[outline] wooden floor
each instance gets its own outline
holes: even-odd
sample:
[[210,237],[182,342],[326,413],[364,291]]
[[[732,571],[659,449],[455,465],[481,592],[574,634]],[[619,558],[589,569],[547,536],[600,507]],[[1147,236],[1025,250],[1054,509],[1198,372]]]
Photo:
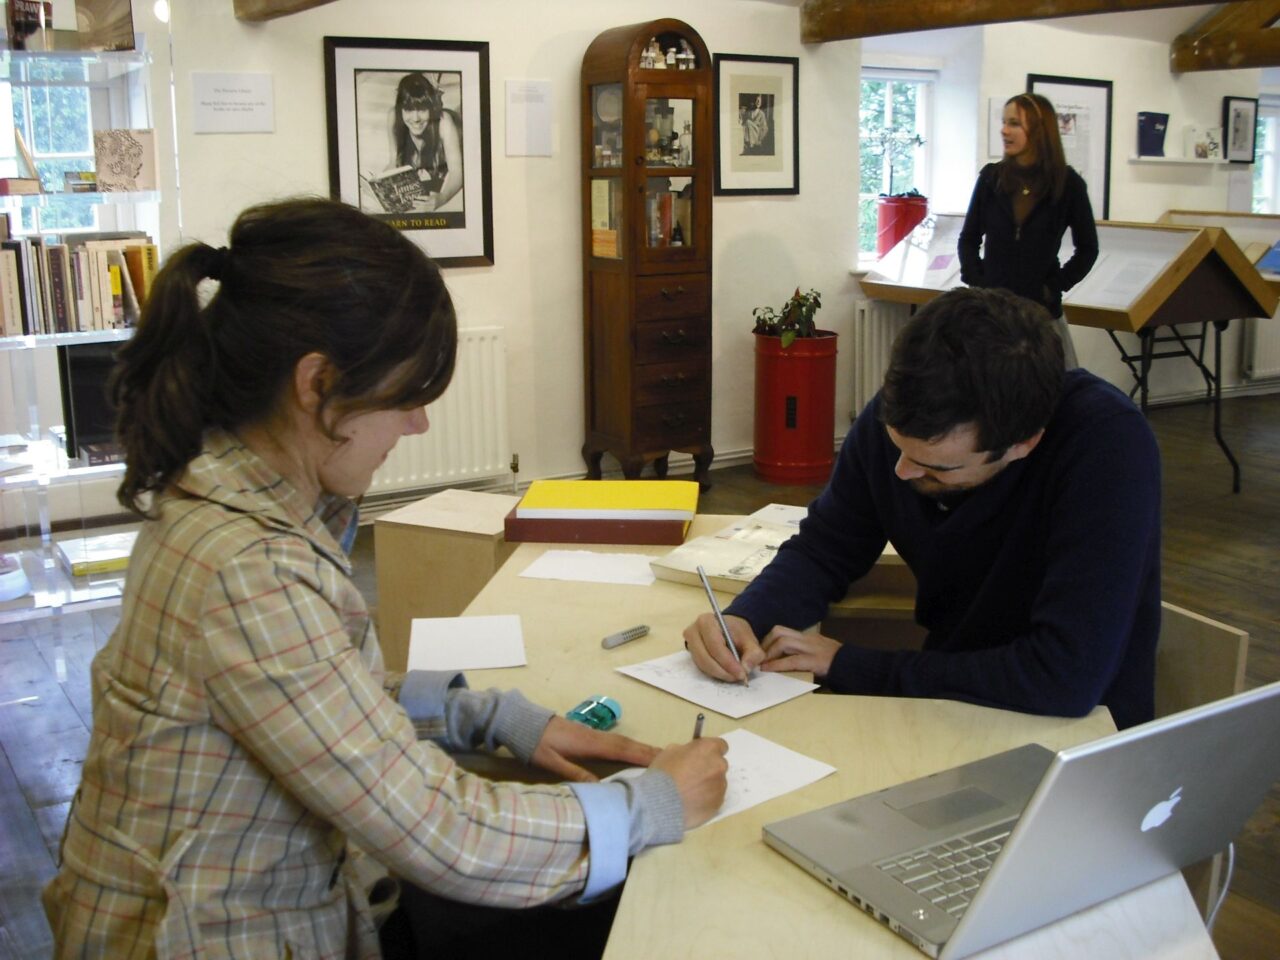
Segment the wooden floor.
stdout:
[[[1251,636],[1247,683],[1251,686],[1280,679],[1280,395],[1223,401],[1223,431],[1244,468],[1242,493],[1231,494],[1229,466],[1212,439],[1210,409],[1200,406],[1155,409],[1149,414],[1164,457],[1164,599],[1248,630]],[[79,778],[90,722],[88,663],[114,626],[115,614],[109,611],[20,626],[0,626],[0,960],[49,957],[51,946],[38,892],[54,871],[58,837]],[[1262,960],[1280,955],[1280,787],[1275,787],[1237,842],[1237,871],[1213,937],[1224,960]],[[700,511],[711,513],[744,513],[770,502],[807,503],[819,488],[774,486],[758,481],[747,466],[712,470],[713,486],[700,499]],[[375,603],[371,528],[363,528],[355,552],[358,580],[371,603]]]

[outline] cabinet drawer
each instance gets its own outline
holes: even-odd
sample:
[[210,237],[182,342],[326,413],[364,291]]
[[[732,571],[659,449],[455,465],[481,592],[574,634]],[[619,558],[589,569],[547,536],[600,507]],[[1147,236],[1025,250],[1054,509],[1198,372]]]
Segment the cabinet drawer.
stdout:
[[709,399],[663,404],[636,408],[633,414],[633,443],[637,448],[651,449],[703,443],[709,440]]
[[709,392],[709,380],[705,362],[701,357],[681,362],[645,365],[636,367],[634,372],[636,396],[635,400],[638,405],[643,405],[695,399],[707,396]]
[[642,364],[683,361],[708,356],[710,346],[710,323],[705,317],[640,323],[635,324],[635,354],[637,363]]
[[682,317],[707,316],[710,311],[710,289],[708,277],[704,274],[675,274],[653,277],[641,277],[636,280],[636,319],[641,320],[653,320]]

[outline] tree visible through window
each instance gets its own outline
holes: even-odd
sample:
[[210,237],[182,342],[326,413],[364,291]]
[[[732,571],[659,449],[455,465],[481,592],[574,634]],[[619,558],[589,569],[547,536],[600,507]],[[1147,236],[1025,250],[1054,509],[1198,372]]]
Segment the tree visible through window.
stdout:
[[[36,171],[46,192],[59,193],[64,192],[64,171],[93,171],[94,160],[89,88],[84,65],[76,60],[63,61],[51,59],[31,62],[29,81],[11,80],[13,128],[22,138],[35,162]],[[22,208],[22,223],[13,225],[15,232],[42,232],[97,228],[96,206],[88,205],[48,207],[40,211],[38,223],[35,208]]]
[[876,246],[876,199],[881,195],[906,193],[913,189],[925,192],[927,170],[926,166],[927,116],[933,81],[931,77],[907,76],[867,69],[863,71],[861,82],[860,121],[859,253],[874,253]]

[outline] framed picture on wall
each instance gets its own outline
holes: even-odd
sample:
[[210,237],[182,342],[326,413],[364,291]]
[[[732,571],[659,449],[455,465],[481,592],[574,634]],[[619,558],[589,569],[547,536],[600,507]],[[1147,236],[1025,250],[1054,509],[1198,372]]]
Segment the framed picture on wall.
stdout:
[[715,131],[715,194],[734,195],[799,194],[798,155],[798,58],[715,54],[713,60]]
[[1234,162],[1253,163],[1256,155],[1256,133],[1258,100],[1254,98],[1226,96],[1223,100],[1222,111],[1222,136],[1226,160]]
[[493,264],[489,97],[488,43],[481,42],[325,37],[324,41],[331,194],[404,231],[443,267]]
[[1066,160],[1085,180],[1091,205],[1096,219],[1108,219],[1112,109],[1112,82],[1108,80],[1087,79],[1033,74],[1028,74],[1026,91],[1043,95],[1054,105]]

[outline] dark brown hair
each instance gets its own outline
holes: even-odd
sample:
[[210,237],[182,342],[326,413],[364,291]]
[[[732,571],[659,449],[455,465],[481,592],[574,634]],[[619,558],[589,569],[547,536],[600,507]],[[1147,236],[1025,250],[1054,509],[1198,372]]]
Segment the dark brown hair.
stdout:
[[1007,157],[1000,162],[998,169],[1000,190],[1013,193],[1016,184],[1021,185],[1020,177],[1030,176],[1041,192],[1048,194],[1055,202],[1061,199],[1065,188],[1067,167],[1063,150],[1056,111],[1052,103],[1042,95],[1034,93],[1020,93],[1005,102],[1016,105],[1024,120],[1028,143],[1035,153],[1035,162],[1028,168],[1020,168],[1015,158]]
[[944,437],[959,425],[974,424],[979,451],[988,451],[990,460],[999,459],[1010,445],[1029,439],[1045,426],[1058,402],[1065,376],[1062,344],[1048,312],[1037,303],[1000,289],[956,288],[936,297],[917,312],[895,339],[881,395],[879,420],[905,436],[929,441]]
[[[325,356],[335,370],[317,415],[426,405],[442,394],[453,374],[457,340],[455,309],[437,266],[402,233],[346,204],[319,198],[299,198],[257,205],[242,212],[231,228],[228,248],[194,242],[174,251],[156,277],[135,335],[121,351],[108,388],[118,411],[117,438],[126,451],[126,473],[116,496],[125,507],[144,515],[143,495],[164,489],[199,452],[204,430],[215,427],[231,430],[272,416],[300,358],[313,352]],[[198,285],[207,277],[220,282],[208,302]]]

